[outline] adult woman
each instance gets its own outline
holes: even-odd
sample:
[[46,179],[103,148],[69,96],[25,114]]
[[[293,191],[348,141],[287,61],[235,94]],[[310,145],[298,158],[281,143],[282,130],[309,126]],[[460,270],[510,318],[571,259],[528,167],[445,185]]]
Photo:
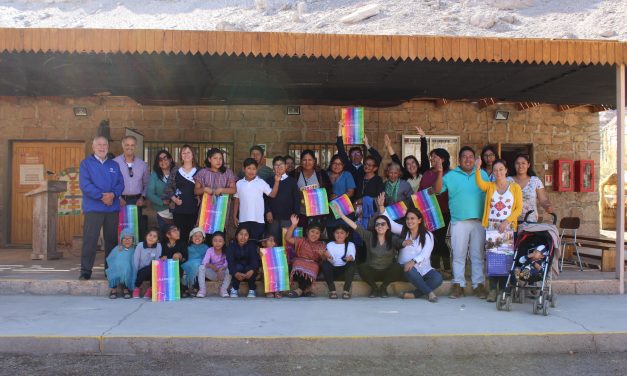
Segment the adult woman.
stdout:
[[169,199],[164,200],[163,197],[165,188],[166,188],[168,179],[171,174],[174,167],[174,163],[171,154],[166,150],[161,150],[157,152],[153,165],[153,172],[151,173],[147,192],[147,197],[156,213],[157,223],[162,233],[165,232],[168,225],[173,224],[173,216],[168,207]]
[[[415,156],[411,155],[405,157],[402,164],[403,168],[402,172],[402,176],[410,185],[414,193],[419,189],[420,183],[424,173],[430,169],[429,158],[427,152],[427,144],[425,136],[425,133],[422,128],[416,127],[417,132],[420,136],[421,150],[421,162],[420,164]],[[386,133],[384,136],[384,143],[393,162],[395,162],[401,165],[400,159],[394,150],[391,140]]]
[[[436,196],[446,226],[433,232],[434,240],[434,249],[431,255],[431,264],[434,268],[449,271],[451,270],[450,251],[448,244],[446,242],[446,237],[451,219],[451,216],[448,204],[448,191]],[[438,174],[435,169],[436,166],[441,167],[444,175],[448,173],[450,169],[450,154],[445,149],[437,148],[431,151],[429,156],[432,168],[424,173],[419,186],[419,190],[431,188],[437,179]]]
[[304,238],[294,238],[293,233],[299,222],[299,217],[296,215],[291,215],[291,224],[286,233],[286,242],[293,245],[295,250],[295,256],[293,260],[290,276],[291,280],[298,283],[298,288],[289,292],[287,296],[291,298],[297,298],[303,296],[314,296],[311,287],[316,279],[320,269],[320,263],[325,256],[326,247],[324,242],[320,241],[320,236],[322,232],[322,226],[314,221],[307,226]]
[[[425,296],[429,302],[435,303],[438,299],[434,291],[438,287],[442,284],[443,279],[439,272],[432,268],[430,262],[430,256],[433,249],[434,240],[432,234],[426,229],[421,212],[417,209],[412,207],[408,209],[405,219],[405,224],[402,226],[390,220],[393,234],[398,234],[403,241],[401,249],[399,253],[398,262],[403,268],[406,279],[417,288],[413,291],[406,291],[401,293],[401,298],[406,299],[411,299]],[[382,214],[387,215],[382,204],[379,208]]]
[[530,162],[529,155],[525,154],[518,154],[514,161],[515,173],[510,177],[522,188],[522,199],[523,201],[522,212],[517,221],[521,222],[528,211],[534,211],[528,216],[528,221],[533,222],[537,222],[538,218],[537,200],[547,213],[553,213],[553,207],[548,198],[547,194],[541,181],[530,166]]
[[388,205],[401,201],[403,201],[410,198],[413,192],[411,187],[408,182],[401,178],[402,170],[400,165],[396,162],[392,162],[387,165],[386,174],[387,172],[387,179],[384,186],[385,196],[385,204]]
[[[301,152],[300,159],[300,165],[291,174],[297,181],[298,188],[302,191],[307,189],[320,188],[325,188],[329,196],[332,191],[332,184],[328,176],[328,174],[317,165],[317,159],[313,150],[306,149]],[[311,221],[320,221],[324,219],[320,217],[314,217],[306,218],[305,212],[304,201],[301,201],[301,206],[300,225],[304,226]]]
[[[402,280],[403,271],[401,267],[395,260],[399,248],[402,248],[402,240],[397,236],[392,234],[391,229],[390,220],[384,215],[376,215],[374,219],[374,228],[369,231],[360,224],[356,223],[341,213],[339,217],[350,226],[363,240],[367,253],[366,262],[358,266],[359,274],[363,280],[367,282],[371,289],[369,297],[373,298],[380,296],[384,298],[388,297],[387,288],[390,283],[398,280]],[[377,287],[376,280],[382,280],[382,285]],[[384,200],[383,192],[376,200]]]
[[[345,167],[341,157],[336,153],[331,159],[328,171],[328,175],[332,185],[332,192],[329,192],[329,201],[345,194],[352,199],[355,193],[356,185],[352,174],[344,169]],[[340,219],[335,219],[329,216],[326,223],[327,229],[327,233],[330,237],[335,227],[342,222]]]
[[172,209],[174,223],[180,230],[182,239],[187,239],[191,230],[193,229],[197,221],[199,202],[194,190],[195,184],[194,177],[198,171],[193,150],[190,145],[183,145],[180,150],[180,155],[181,165],[175,173],[169,175],[167,186],[165,189],[163,198],[171,201],[170,207]]
[[285,157],[286,173],[290,174],[295,168],[295,162],[294,157],[293,157],[290,155],[286,155]]
[[495,181],[493,174],[493,163],[500,158],[499,157],[496,146],[492,145],[486,145],[481,152],[481,169],[485,170],[489,177],[491,182]]
[[[522,194],[520,186],[517,183],[508,181],[507,176],[507,169],[505,161],[501,160],[496,160],[492,166],[492,171],[494,178],[494,182],[485,182],[479,173],[475,174],[475,178],[477,185],[482,191],[486,192],[482,225],[487,229],[497,230],[502,233],[511,228],[515,231],[517,227],[517,219],[520,215],[522,211]],[[495,302],[497,297],[497,287],[502,289],[505,287],[506,277],[489,277],[489,292],[487,298],[487,302]],[[477,159],[475,165],[478,171],[482,163],[481,159]]]
[[[205,194],[218,196],[224,194],[234,195],[236,191],[236,177],[233,172],[224,165],[224,161],[223,152],[219,149],[213,148],[207,151],[205,162],[205,167],[195,177],[195,184],[194,193],[200,196]],[[232,207],[232,203],[229,201],[229,210],[227,216],[227,222],[225,230],[228,234],[232,234],[232,226],[234,219]],[[210,241],[209,236],[207,240]]]

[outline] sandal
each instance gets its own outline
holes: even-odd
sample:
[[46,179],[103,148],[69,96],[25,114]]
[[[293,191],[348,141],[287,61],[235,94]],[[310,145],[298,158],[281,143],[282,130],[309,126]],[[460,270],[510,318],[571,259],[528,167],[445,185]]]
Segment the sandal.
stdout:
[[402,293],[401,291],[400,298],[403,299],[415,299],[416,297],[415,293],[412,291],[403,291]]
[[184,290],[183,292],[182,290],[181,297],[182,298],[189,298],[190,296],[189,292],[187,291],[189,290]]
[[118,297],[117,294],[117,290],[114,289],[110,291],[109,298],[112,299],[116,299]]
[[328,294],[329,299],[338,299],[338,296],[336,291],[330,291]]
[[274,292],[274,298],[276,299],[280,299],[284,296],[279,292],[276,292],[275,294]]
[[266,293],[266,298],[274,298],[274,293]]
[[342,295],[342,299],[343,299],[347,300],[351,298],[351,292],[347,291],[343,291]]
[[296,291],[298,290],[290,290],[287,294],[288,297],[291,298],[299,298],[302,294],[302,293],[300,294]]
[[123,298],[126,299],[130,299],[132,296],[129,290],[128,289],[124,289],[123,292]]
[[438,302],[438,297],[434,294],[436,293],[431,292],[428,296],[427,299],[429,302],[434,303]]

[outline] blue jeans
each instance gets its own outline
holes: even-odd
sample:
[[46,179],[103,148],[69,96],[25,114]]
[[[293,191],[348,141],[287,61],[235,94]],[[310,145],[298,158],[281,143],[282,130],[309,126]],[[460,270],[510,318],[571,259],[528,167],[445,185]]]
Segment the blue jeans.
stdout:
[[452,222],[450,226],[452,254],[453,283],[457,283],[462,287],[466,286],[465,271],[466,259],[469,253],[472,267],[471,274],[472,287],[475,288],[480,284],[484,284],[484,259],[485,253],[484,249],[485,241],[485,230],[480,220],[464,220],[462,221]]
[[413,294],[417,297],[430,294],[430,293],[442,284],[443,279],[440,273],[436,269],[432,269],[427,273],[423,276],[413,267],[409,272],[405,272],[405,276],[407,280],[413,284],[416,288]]

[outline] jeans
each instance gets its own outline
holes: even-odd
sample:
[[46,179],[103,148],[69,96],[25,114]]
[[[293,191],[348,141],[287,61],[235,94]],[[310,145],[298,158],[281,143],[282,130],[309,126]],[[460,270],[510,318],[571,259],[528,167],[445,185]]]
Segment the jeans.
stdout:
[[93,267],[96,257],[98,239],[102,227],[104,240],[105,258],[105,271],[108,266],[106,262],[106,258],[114,247],[118,244],[117,235],[119,216],[119,212],[87,212],[84,216],[83,243],[81,253],[81,275],[91,277]]
[[465,276],[465,265],[468,254],[470,251],[470,256],[472,271],[471,275],[472,287],[476,288],[478,284],[484,283],[484,254],[485,230],[480,220],[465,220],[451,223],[451,240],[453,251],[453,283],[459,284],[461,287],[465,287],[466,283]]
[[137,288],[141,287],[141,284],[147,280],[150,284],[152,281],[152,265],[148,265],[138,270],[135,282],[135,287]]
[[406,279],[416,287],[414,294],[417,297],[427,295],[432,292],[439,287],[442,283],[443,279],[440,273],[436,269],[432,269],[423,276],[413,266],[410,271],[405,273]]
[[[256,291],[256,284],[257,270],[253,270],[253,274],[249,279],[242,281],[235,278],[235,273],[231,276],[232,278],[232,288],[239,291],[240,283],[243,282],[247,282],[250,290]],[[252,270],[249,266],[238,264],[235,267],[235,272],[243,273],[247,273],[248,271]]]
[[355,262],[348,262],[343,266],[335,266],[330,262],[326,260],[322,262],[321,267],[329,291],[337,291],[334,282],[335,278],[339,277],[343,274],[345,278],[344,291],[350,291],[352,283],[354,277],[355,267]]

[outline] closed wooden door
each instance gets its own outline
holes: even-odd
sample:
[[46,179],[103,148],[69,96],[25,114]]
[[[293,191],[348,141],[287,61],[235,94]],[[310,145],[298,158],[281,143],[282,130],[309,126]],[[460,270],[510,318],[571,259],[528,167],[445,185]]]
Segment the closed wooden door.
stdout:
[[74,142],[14,142],[12,146],[12,175],[10,237],[10,244],[32,244],[32,219],[33,199],[23,195],[38,186],[42,180],[67,180],[70,192],[62,197],[63,204],[61,206],[66,214],[58,217],[57,237],[59,244],[71,244],[72,236],[82,234],[83,215],[80,210],[80,191],[78,187],[78,171],[81,161],[85,156],[85,148],[84,143]]

